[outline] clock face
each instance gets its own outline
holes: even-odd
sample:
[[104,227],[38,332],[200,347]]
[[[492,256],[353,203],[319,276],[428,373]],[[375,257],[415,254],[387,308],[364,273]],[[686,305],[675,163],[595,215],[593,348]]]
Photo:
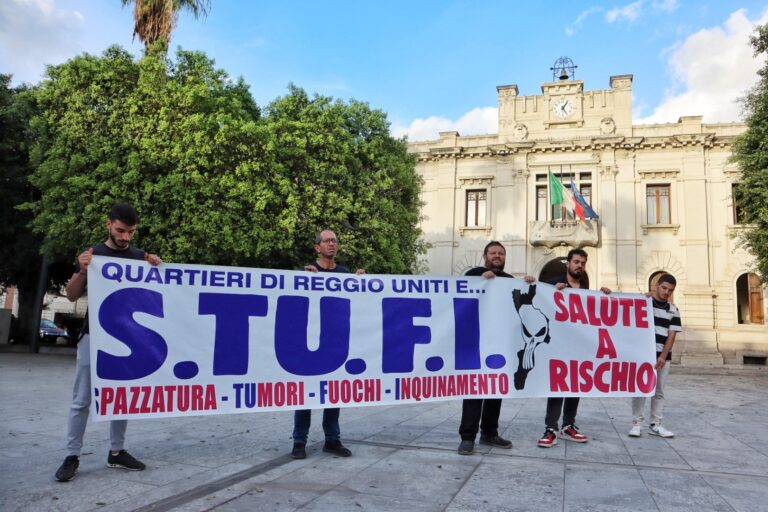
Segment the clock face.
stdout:
[[569,99],[561,98],[555,102],[552,106],[552,110],[554,115],[559,118],[563,119],[569,116],[573,111],[573,105]]

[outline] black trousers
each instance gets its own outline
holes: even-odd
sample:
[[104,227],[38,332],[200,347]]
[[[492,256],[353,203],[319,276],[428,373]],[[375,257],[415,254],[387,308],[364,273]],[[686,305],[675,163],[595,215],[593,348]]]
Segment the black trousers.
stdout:
[[547,407],[545,421],[547,428],[551,428],[557,430],[562,409],[563,418],[562,425],[565,426],[574,424],[577,413],[579,401],[579,397],[570,397],[566,398],[558,397],[552,397],[547,399]]
[[500,399],[463,399],[462,417],[459,432],[462,440],[474,440],[478,432],[478,426],[483,435],[491,437],[498,435],[498,423],[502,400]]

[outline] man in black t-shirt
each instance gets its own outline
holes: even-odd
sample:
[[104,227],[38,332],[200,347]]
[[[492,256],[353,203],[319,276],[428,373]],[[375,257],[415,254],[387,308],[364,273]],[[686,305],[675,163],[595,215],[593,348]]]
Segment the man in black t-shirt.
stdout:
[[[103,243],[87,249],[78,256],[76,271],[66,286],[67,299],[74,302],[84,295],[86,289],[87,269],[94,255],[140,260],[145,260],[153,265],[159,265],[163,261],[157,256],[130,246],[130,242],[136,231],[138,220],[138,214],[134,208],[125,204],[117,204],[110,210],[107,223],[108,239]],[[91,402],[90,348],[88,318],[87,313],[77,350],[77,358],[73,397],[68,420],[67,448],[68,454],[56,473],[55,478],[62,482],[70,481],[76,476]],[[126,420],[110,421],[110,440],[111,444],[107,462],[108,467],[139,471],[145,469],[145,465],[129,454],[123,447],[127,424]]]
[[[578,428],[575,423],[580,397],[550,397],[547,401],[547,406],[545,418],[545,432],[538,442],[538,446],[544,448],[550,448],[557,444],[558,428],[561,412],[563,417],[562,428],[559,433],[559,437],[573,442],[584,443],[590,440],[587,436],[578,432]],[[559,290],[566,288],[586,288],[585,270],[588,254],[582,249],[576,248],[569,251],[566,260],[566,273],[546,282],[552,284]],[[611,289],[601,286],[600,291],[607,294],[611,293]]]
[[[335,233],[330,230],[324,230],[316,235],[314,248],[318,256],[316,260],[304,266],[304,270],[311,272],[322,272],[351,273],[349,269],[335,261],[338,251],[339,243]],[[325,408],[323,412],[323,420],[322,424],[325,435],[325,442],[322,451],[342,457],[349,457],[353,453],[340,442],[339,408]],[[297,459],[306,459],[306,445],[311,422],[311,409],[295,410],[294,419],[292,458]],[[365,269],[357,269],[355,274],[360,275],[365,273]]]
[[[498,432],[498,423],[502,399],[464,399],[462,407],[462,414],[459,432],[461,439],[457,452],[462,455],[471,455],[474,451],[475,439],[479,429],[481,433],[480,440],[481,444],[508,449],[512,448],[512,442],[501,437]],[[491,241],[485,246],[483,256],[485,266],[472,268],[466,272],[464,276],[481,276],[487,279],[492,279],[497,277],[514,278],[509,274],[504,272],[506,253],[504,246],[499,241]],[[535,278],[526,275],[525,280],[529,283],[533,282]]]

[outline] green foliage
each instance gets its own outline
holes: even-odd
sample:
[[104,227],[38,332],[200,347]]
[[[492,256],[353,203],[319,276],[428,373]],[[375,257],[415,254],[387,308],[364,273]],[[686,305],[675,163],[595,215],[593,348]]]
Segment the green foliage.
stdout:
[[414,171],[415,159],[407,153],[406,143],[389,136],[386,114],[379,110],[372,110],[367,104],[352,100],[348,104],[320,96],[309,98],[304,90],[291,85],[288,95],[277,99],[269,105],[265,119],[269,135],[269,151],[278,194],[283,198],[284,206],[277,219],[278,225],[294,234],[289,252],[275,256],[283,267],[295,267],[313,258],[312,246],[308,242],[323,228],[333,229],[341,239],[341,260],[350,260],[351,265],[382,273],[406,273],[414,269],[416,258],[423,250],[418,231],[420,179]]
[[[20,205],[37,197],[39,192],[27,181],[32,169],[29,159],[32,136],[29,126],[36,107],[34,103],[32,92],[25,87],[10,88],[10,75],[0,75],[0,285],[7,286],[14,285],[24,289],[35,289],[40,270],[40,253],[42,236],[33,233],[30,227],[31,216],[30,212],[19,209]],[[65,261],[53,260],[49,273],[49,287],[55,287],[62,284],[72,273],[67,263],[72,261],[70,257]]]
[[32,262],[36,261],[39,255],[40,240],[26,227],[32,217],[27,213],[17,210],[19,204],[32,198],[34,191],[27,181],[27,176],[31,169],[28,156],[29,135],[27,129],[32,107],[26,90],[10,88],[11,77],[7,75],[0,75],[0,220],[0,285],[16,285],[21,281],[31,281],[38,270]]
[[342,241],[342,262],[380,272],[409,272],[423,248],[418,240],[419,180],[404,142],[390,137],[385,114],[357,101],[346,103],[319,96],[310,99],[304,91],[291,86],[289,94],[271,103],[263,116],[242,80],[233,81],[201,53],[179,51],[173,60],[153,51],[137,62],[123,49],[111,47],[100,57],[83,55],[48,70],[47,78],[33,94],[40,112],[29,122],[36,142],[30,151],[35,169],[30,181],[42,192],[25,206],[34,215],[33,228],[43,236],[48,255],[73,257],[83,246],[105,239],[104,218],[111,205],[121,200],[135,205],[141,218],[136,244],[162,256],[166,261],[285,268],[296,268],[311,259],[314,234],[324,226],[336,230]]
[[[733,159],[740,167],[742,175],[737,194],[744,216],[742,221],[752,226],[740,235],[743,243],[756,255],[758,270],[764,279],[768,274],[768,63],[758,72],[760,79],[758,83],[747,95],[744,100],[744,109],[747,116],[748,130],[737,139],[734,148]],[[751,43],[755,50],[755,57],[765,56],[768,52],[768,24],[757,28],[751,39]]]
[[30,341],[36,334],[38,318],[34,318],[36,290],[41,270],[45,273],[46,283],[50,288],[60,285],[71,275],[70,258],[53,262],[43,267],[43,259],[40,253],[42,236],[33,233],[29,225],[32,217],[29,211],[19,210],[20,205],[37,197],[38,191],[27,181],[32,168],[29,158],[32,133],[29,128],[31,119],[36,109],[32,92],[23,87],[10,88],[10,75],[0,75],[0,286],[16,286],[19,291],[19,311],[20,321],[15,335],[16,341]]

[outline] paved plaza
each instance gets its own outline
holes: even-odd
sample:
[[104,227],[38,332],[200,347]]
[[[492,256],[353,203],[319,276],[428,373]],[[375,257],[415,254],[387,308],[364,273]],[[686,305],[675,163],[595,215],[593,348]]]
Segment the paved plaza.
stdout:
[[179,419],[130,421],[126,448],[149,466],[145,472],[132,472],[107,468],[108,423],[91,423],[88,428],[79,473],[71,483],[56,483],[53,475],[65,456],[65,427],[74,373],[74,355],[0,353],[0,510],[6,511],[227,511],[507,511],[768,511],[768,372],[766,368],[701,370],[673,367],[670,375],[665,426],[677,434],[673,440],[654,437],[629,438],[626,434],[631,422],[629,399],[582,399],[577,423],[592,440],[585,444],[561,443],[552,449],[537,448],[536,441],[543,431],[545,399],[506,400],[502,408],[501,431],[514,445],[511,451],[480,446],[472,457],[456,454],[461,401],[346,409],[341,414],[342,439],[355,455],[345,460],[321,452],[320,413],[314,414],[307,460],[290,459],[292,412],[260,413]]

